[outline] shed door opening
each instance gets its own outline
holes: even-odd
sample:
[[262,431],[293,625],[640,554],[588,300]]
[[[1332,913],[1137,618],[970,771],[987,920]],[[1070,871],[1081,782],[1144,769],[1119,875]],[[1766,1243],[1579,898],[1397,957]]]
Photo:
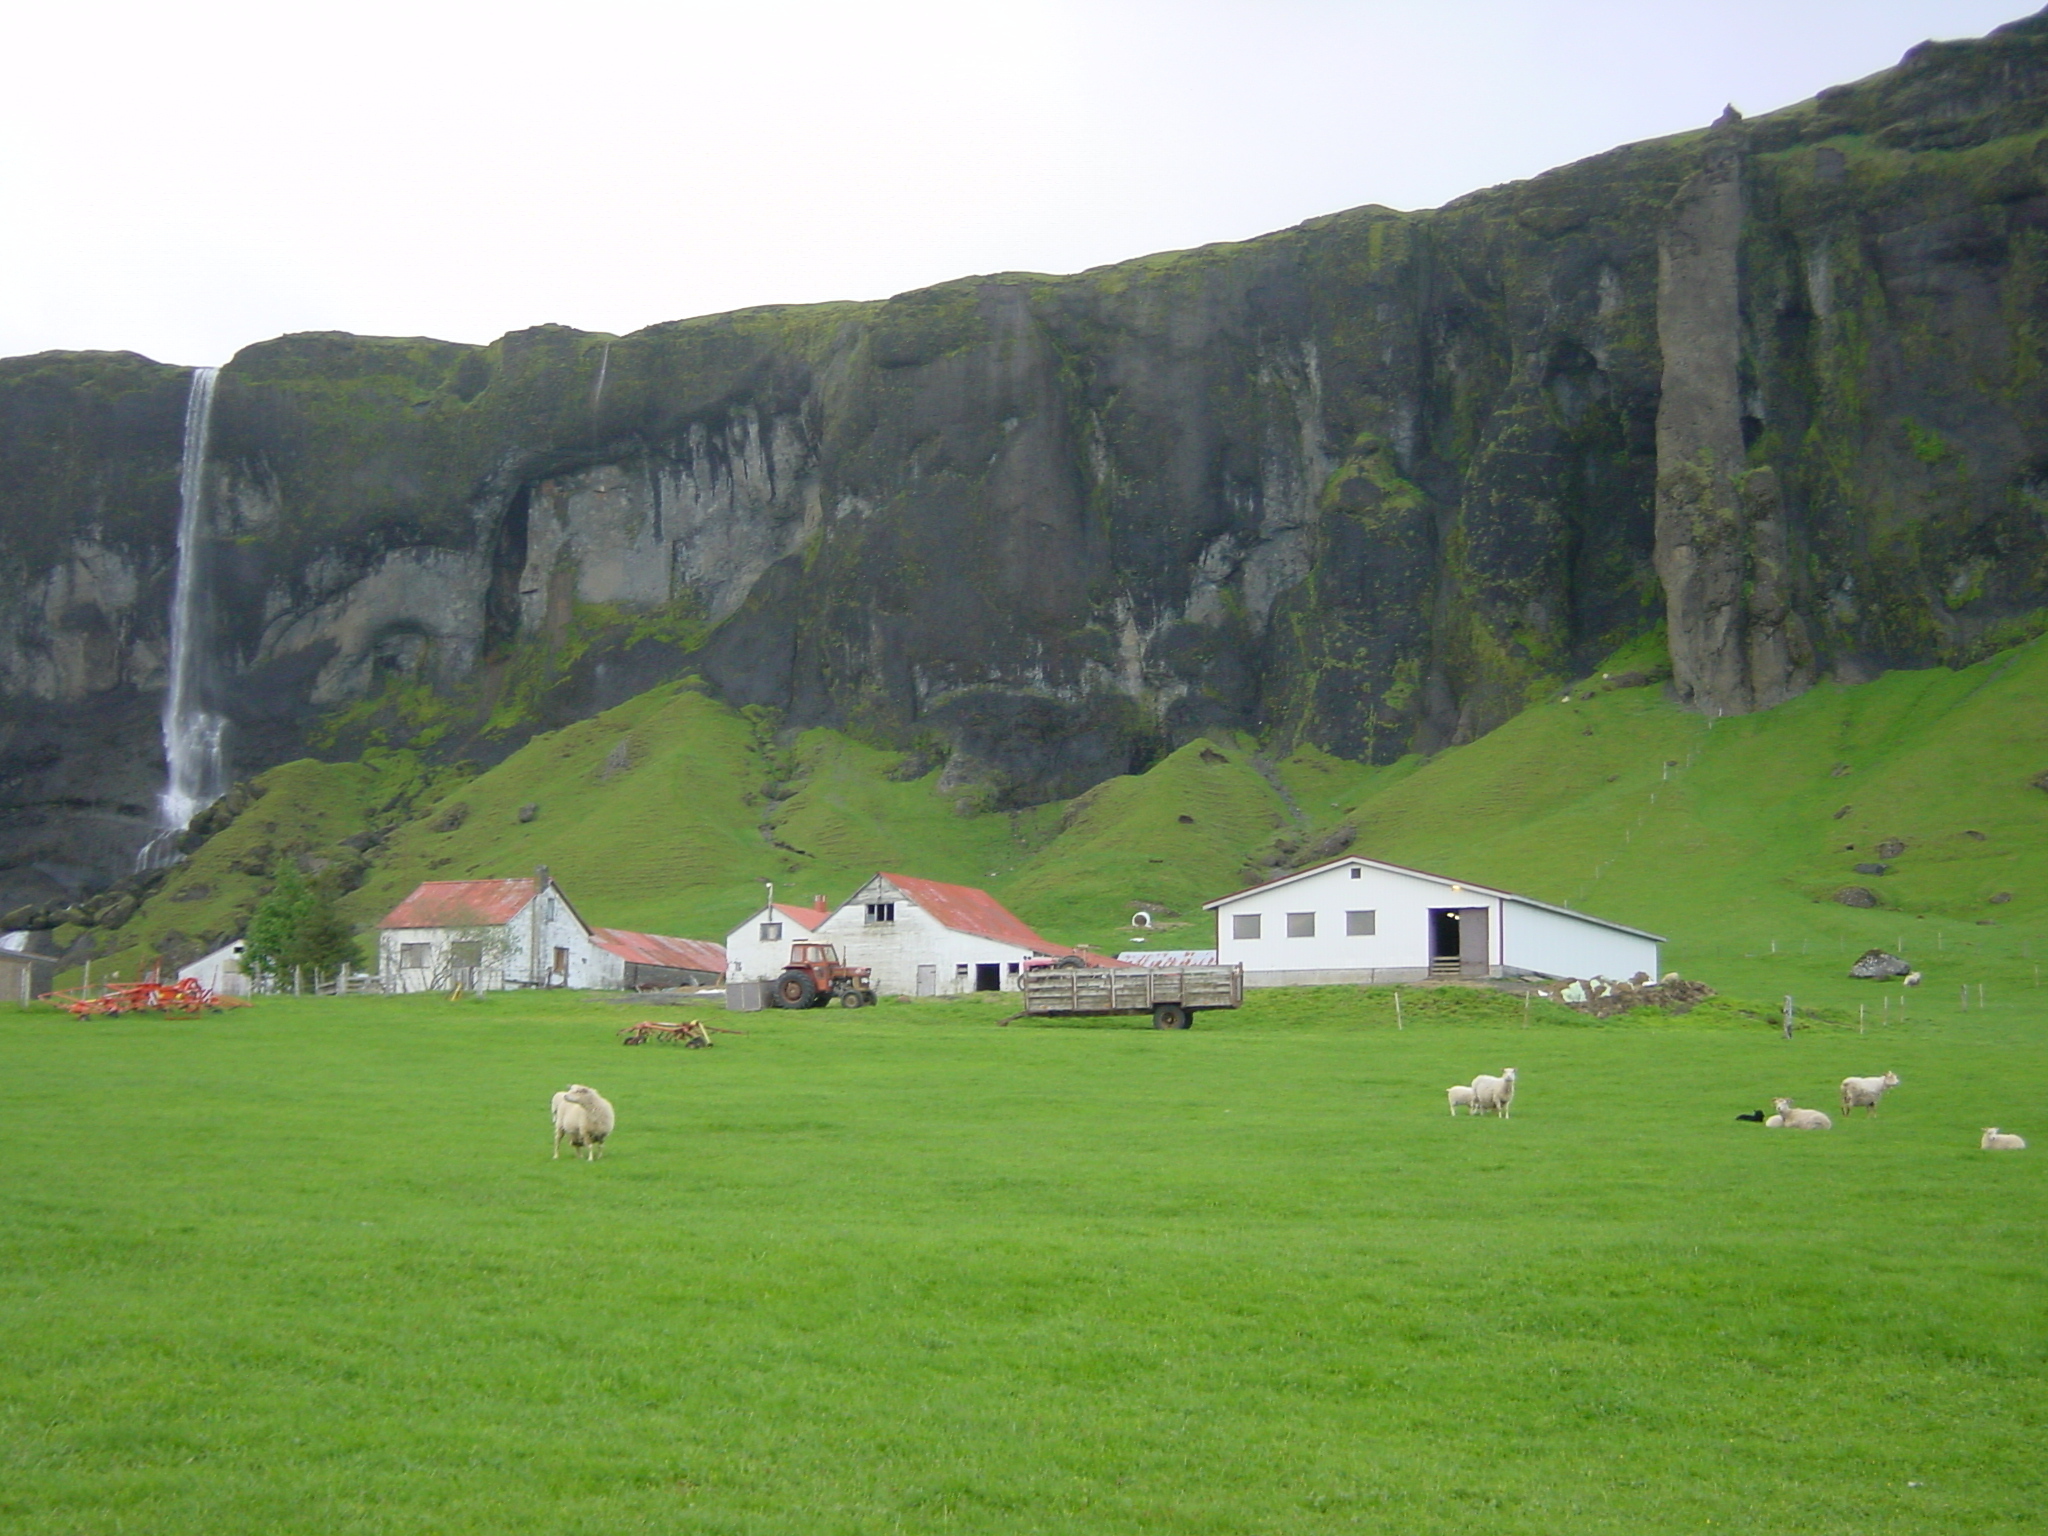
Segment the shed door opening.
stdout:
[[1000,963],[980,963],[975,966],[975,991],[980,992],[1000,991],[1002,983],[1002,968]]
[[1462,950],[1461,935],[1458,909],[1430,909],[1430,956],[1432,964],[1460,959]]

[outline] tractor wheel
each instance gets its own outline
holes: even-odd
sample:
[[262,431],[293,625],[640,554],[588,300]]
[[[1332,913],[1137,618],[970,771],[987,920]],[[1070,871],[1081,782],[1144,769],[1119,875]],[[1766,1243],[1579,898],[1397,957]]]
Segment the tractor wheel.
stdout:
[[1184,1030],[1190,1026],[1191,1012],[1179,1003],[1159,1003],[1153,1009],[1154,1028],[1164,1030]]
[[862,1007],[868,1000],[868,995],[859,989],[855,988],[844,991],[839,995],[842,1008],[852,1009]]
[[864,989],[861,994],[864,1007],[865,1006],[871,1007],[876,1005],[877,1001],[877,994],[873,991]]
[[817,990],[814,981],[808,973],[800,971],[790,971],[783,974],[774,985],[773,991],[778,1006],[787,1009],[801,1009],[814,1006],[817,1000]]
[[1054,969],[1080,969],[1087,968],[1087,962],[1077,955],[1067,955],[1054,962]]

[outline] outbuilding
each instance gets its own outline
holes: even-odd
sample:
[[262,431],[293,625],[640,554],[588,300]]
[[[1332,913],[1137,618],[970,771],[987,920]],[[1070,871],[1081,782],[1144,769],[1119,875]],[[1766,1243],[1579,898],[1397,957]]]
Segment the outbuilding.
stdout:
[[598,950],[588,926],[543,869],[533,878],[423,882],[378,924],[378,970],[385,992],[435,991],[461,986],[473,991],[521,987],[588,987],[601,984]]
[[1518,976],[1573,977],[1659,975],[1659,935],[1507,891],[1352,855],[1204,904],[1216,914],[1218,959],[1225,964],[1243,964],[1248,987]]
[[724,947],[727,960],[726,975],[729,980],[768,979],[779,976],[790,958],[790,944],[808,938],[831,916],[832,910],[821,894],[809,907],[769,902],[728,933]]
[[[1027,961],[1077,956],[1097,965],[1115,963],[1044,939],[985,890],[888,872],[879,873],[832,910],[773,907],[756,914],[728,938],[729,976],[773,979],[788,959],[788,939],[812,939],[835,944],[844,963],[871,969],[874,990],[884,993],[934,996],[1015,988]],[[804,931],[780,930],[773,944],[748,937],[778,924],[786,916]]]
[[242,958],[246,947],[244,940],[235,940],[179,969],[177,975],[180,980],[195,979],[209,991],[223,996],[245,997],[251,994],[250,979],[244,970]]
[[686,986],[717,986],[726,978],[727,956],[723,946],[711,942],[599,927],[591,931],[597,951],[593,986],[617,990],[646,990]]
[[0,1002],[27,1004],[51,989],[55,973],[61,963],[57,958],[31,954],[11,949],[0,949]]

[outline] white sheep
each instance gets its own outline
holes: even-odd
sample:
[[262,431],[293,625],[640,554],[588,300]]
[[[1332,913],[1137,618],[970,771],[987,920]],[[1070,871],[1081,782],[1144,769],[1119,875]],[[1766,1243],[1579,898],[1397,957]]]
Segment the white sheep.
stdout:
[[1984,1129],[1980,1143],[1980,1150],[2024,1150],[2027,1144],[2023,1137],[2016,1134],[2002,1132],[1996,1127],[1989,1127]]
[[1516,1082],[1516,1069],[1510,1066],[1499,1076],[1483,1075],[1476,1077],[1470,1087],[1473,1097],[1472,1112],[1476,1114],[1496,1112],[1503,1118],[1510,1118],[1510,1109]]
[[1773,1100],[1777,1114],[1765,1121],[1766,1128],[1821,1129],[1831,1129],[1833,1123],[1830,1117],[1818,1110],[1797,1108],[1789,1098],[1780,1097]]
[[560,1145],[566,1136],[572,1147],[572,1155],[580,1151],[592,1162],[600,1155],[603,1144],[616,1125],[614,1107],[593,1089],[581,1084],[572,1084],[569,1088],[554,1095],[551,1101],[554,1129],[554,1157],[558,1160]]
[[1884,1094],[1892,1088],[1899,1086],[1900,1080],[1896,1073],[1888,1071],[1880,1077],[1849,1077],[1841,1080],[1840,1091],[1842,1113],[1846,1116],[1856,1107],[1866,1107],[1866,1116],[1873,1114]]
[[1912,970],[1900,979],[1903,987],[1918,987],[1922,982],[1922,973],[1917,970]]
[[1468,1085],[1453,1085],[1447,1091],[1450,1114],[1454,1119],[1460,1106],[1465,1107],[1469,1113],[1473,1112],[1474,1096],[1473,1089]]

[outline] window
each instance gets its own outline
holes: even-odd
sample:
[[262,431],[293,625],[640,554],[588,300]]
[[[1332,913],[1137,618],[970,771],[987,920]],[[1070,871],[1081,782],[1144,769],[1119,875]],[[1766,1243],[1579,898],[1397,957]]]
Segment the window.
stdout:
[[1376,934],[1376,911],[1369,910],[1361,911],[1354,910],[1346,912],[1346,936],[1372,936]]
[[1007,967],[1009,974],[1015,975],[1020,972],[1020,962],[1010,962]]
[[564,976],[568,975],[570,952],[567,947],[555,947],[553,951],[553,973],[558,976]]
[[1232,938],[1240,940],[1255,940],[1261,938],[1261,915],[1256,913],[1234,915],[1232,919]]
[[781,940],[784,926],[779,922],[762,922],[759,926],[759,941],[772,942]]
[[1298,937],[1314,937],[1316,932],[1316,915],[1312,912],[1287,913],[1287,936],[1291,938]]
[[476,968],[482,964],[482,954],[483,944],[479,941],[457,941],[448,945],[448,956],[450,965],[460,968]]
[[865,912],[865,921],[870,924],[891,923],[895,920],[895,904],[891,902],[866,903]]
[[431,966],[431,945],[424,943],[406,943],[399,946],[399,964],[401,968],[426,970]]
[[964,962],[956,966],[956,975],[963,977],[969,974],[970,966]]
[[1350,878],[1355,879],[1362,879],[1362,868],[1354,865],[1350,870]]

